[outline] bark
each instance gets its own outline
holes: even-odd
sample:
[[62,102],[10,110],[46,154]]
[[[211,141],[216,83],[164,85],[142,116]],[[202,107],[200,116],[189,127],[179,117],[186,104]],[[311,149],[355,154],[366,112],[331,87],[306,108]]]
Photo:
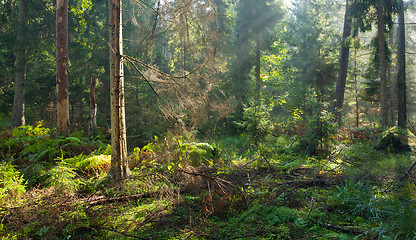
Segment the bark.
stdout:
[[379,53],[380,71],[380,89],[381,121],[381,126],[388,126],[388,113],[387,84],[386,69],[387,71],[386,54],[385,43],[384,20],[384,11],[383,0],[378,0],[377,4],[378,34]]
[[68,97],[69,89],[68,77],[69,79],[68,58],[68,0],[57,0],[56,13],[56,74],[57,96],[57,130],[59,134],[67,135],[69,128],[69,101]]
[[26,17],[27,13],[27,5],[28,1],[24,0],[21,0],[19,4],[18,30],[16,54],[16,64],[14,88],[14,98],[12,116],[12,126],[16,127],[25,125],[25,117],[24,113],[25,107],[25,88],[26,76],[27,54],[28,43],[27,30],[27,21]]
[[407,93],[406,86],[406,74],[405,43],[405,30],[404,15],[403,0],[399,0],[399,14],[398,21],[399,25],[398,30],[399,28],[398,51],[398,76],[397,80],[398,110],[398,126],[403,128],[407,128],[407,116],[406,97]]
[[89,135],[91,135],[94,131],[95,130],[97,125],[96,122],[97,107],[95,95],[96,83],[96,78],[93,74],[91,77],[90,88],[90,98],[89,117],[89,121],[88,125]]
[[124,71],[122,59],[123,52],[122,31],[122,7],[121,0],[110,0],[110,49],[110,73],[111,105],[111,163],[109,172],[109,176],[118,179],[126,178],[130,172],[128,165],[127,152],[126,133],[124,95]]
[[348,68],[349,54],[350,47],[348,43],[348,39],[351,35],[351,26],[352,20],[349,15],[350,7],[350,0],[346,0],[346,7],[344,19],[344,27],[343,31],[342,44],[340,56],[340,67],[337,82],[335,96],[334,110],[335,116],[335,120],[341,127],[341,111],[343,107],[345,90],[347,75]]

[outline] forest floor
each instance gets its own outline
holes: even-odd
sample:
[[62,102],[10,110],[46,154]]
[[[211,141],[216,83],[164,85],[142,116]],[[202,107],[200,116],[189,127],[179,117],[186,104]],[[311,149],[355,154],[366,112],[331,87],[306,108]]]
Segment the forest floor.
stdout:
[[[117,181],[106,178],[110,160],[108,145],[97,139],[87,139],[74,135],[64,138],[56,138],[48,128],[39,125],[2,132],[0,175],[4,182],[0,186],[0,239],[7,239],[414,239],[416,235],[416,198],[414,155],[412,150],[396,154],[393,146],[379,150],[381,139],[388,134],[378,129],[366,129],[342,135],[324,156],[312,156],[297,152],[296,144],[297,138],[293,136],[277,136],[269,139],[267,147],[255,150],[245,136],[230,136],[204,142],[190,136],[168,136],[154,141],[141,149],[135,148],[129,156],[132,173],[128,179]],[[415,138],[411,137],[408,143],[413,144]]]

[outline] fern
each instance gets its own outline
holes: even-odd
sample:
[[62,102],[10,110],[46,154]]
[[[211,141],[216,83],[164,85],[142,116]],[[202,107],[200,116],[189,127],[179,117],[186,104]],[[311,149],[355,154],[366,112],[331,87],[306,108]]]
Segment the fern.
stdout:
[[0,164],[0,205],[5,205],[8,203],[16,203],[25,192],[25,183],[22,177],[18,171],[9,163],[5,162]]

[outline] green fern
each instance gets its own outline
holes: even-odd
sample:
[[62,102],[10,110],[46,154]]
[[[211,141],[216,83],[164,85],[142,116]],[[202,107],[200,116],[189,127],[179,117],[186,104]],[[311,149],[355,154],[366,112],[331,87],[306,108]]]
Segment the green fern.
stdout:
[[14,167],[14,166],[6,162],[2,162],[4,163],[0,163],[0,205],[8,205],[8,203],[14,203],[18,202],[25,192],[25,183],[22,177],[18,171]]

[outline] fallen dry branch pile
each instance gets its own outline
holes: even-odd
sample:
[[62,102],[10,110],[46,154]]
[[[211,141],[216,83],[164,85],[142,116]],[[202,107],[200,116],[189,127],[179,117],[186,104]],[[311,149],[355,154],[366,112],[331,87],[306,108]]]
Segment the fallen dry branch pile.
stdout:
[[[118,202],[125,202],[146,198],[150,198],[154,197],[158,195],[158,192],[150,192],[146,193],[132,195],[128,195],[124,196],[107,198],[106,196],[98,196],[90,198],[86,198],[77,200],[76,203],[85,205],[88,207],[92,207],[94,206],[106,204]],[[74,204],[73,202],[69,205]]]

